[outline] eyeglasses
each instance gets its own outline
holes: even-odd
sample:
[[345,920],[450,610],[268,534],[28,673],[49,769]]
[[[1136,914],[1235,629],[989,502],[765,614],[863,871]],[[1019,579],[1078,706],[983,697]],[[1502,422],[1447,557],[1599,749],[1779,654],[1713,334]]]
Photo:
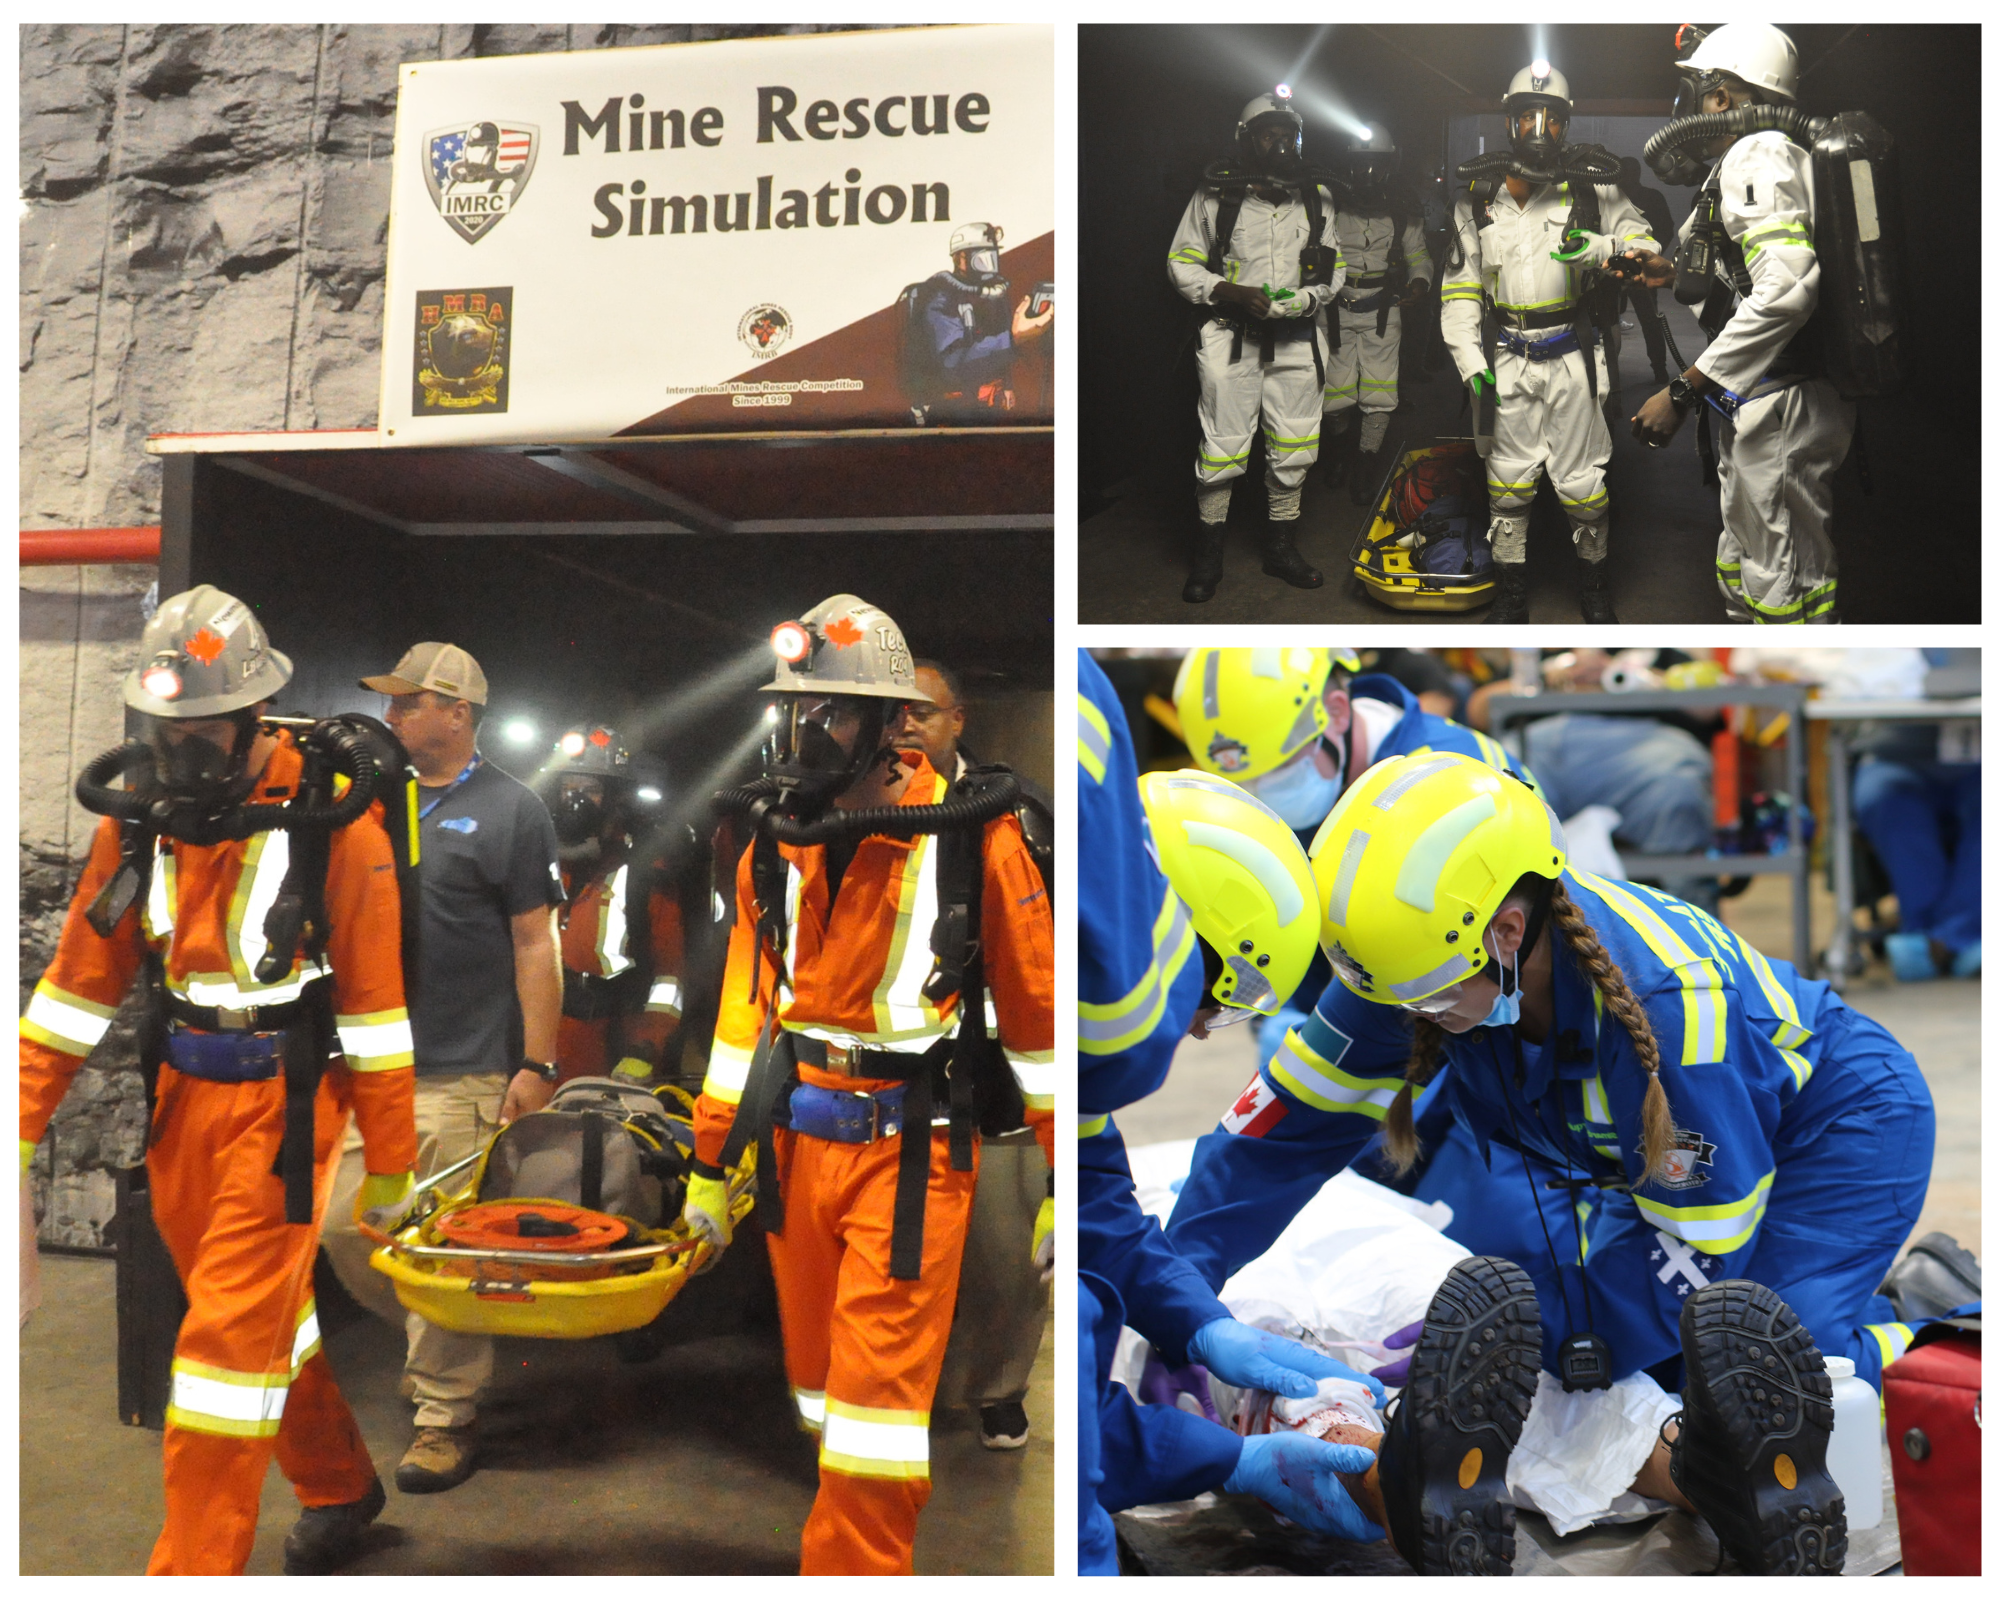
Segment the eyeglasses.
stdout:
[[1397,1009],[1415,1014],[1434,1017],[1448,1014],[1456,1007],[1463,995],[1466,980],[1461,980],[1445,988],[1415,1001],[1397,1003]]

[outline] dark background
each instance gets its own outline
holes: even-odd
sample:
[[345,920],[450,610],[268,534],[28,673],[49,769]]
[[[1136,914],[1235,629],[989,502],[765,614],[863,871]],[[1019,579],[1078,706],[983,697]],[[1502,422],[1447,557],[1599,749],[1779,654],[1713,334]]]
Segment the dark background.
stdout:
[[[1242,103],[1279,80],[1292,83],[1306,121],[1306,158],[1324,161],[1344,146],[1339,129],[1310,107],[1315,94],[1339,101],[1364,122],[1385,124],[1396,138],[1406,175],[1440,156],[1450,116],[1497,109],[1508,80],[1540,50],[1569,79],[1580,115],[1646,115],[1664,123],[1677,87],[1671,25],[1489,24],[1403,26],[1082,26],[1079,39],[1080,250],[1079,495],[1085,519],[1134,480],[1184,479],[1195,436],[1190,310],[1166,281],[1166,247],[1207,162],[1227,152]],[[1860,403],[1870,460],[1924,463],[1916,491],[1861,500],[1835,515],[1845,561],[1869,524],[1931,535],[1927,557],[1956,578],[1935,588],[1939,616],[1977,618],[1977,484],[1981,226],[1979,29],[1975,27],[1780,24],[1801,52],[1800,106],[1811,114],[1864,108],[1898,140],[1914,375],[1900,396]],[[1678,220],[1693,191],[1667,188],[1646,171],[1642,180],[1666,194]]]

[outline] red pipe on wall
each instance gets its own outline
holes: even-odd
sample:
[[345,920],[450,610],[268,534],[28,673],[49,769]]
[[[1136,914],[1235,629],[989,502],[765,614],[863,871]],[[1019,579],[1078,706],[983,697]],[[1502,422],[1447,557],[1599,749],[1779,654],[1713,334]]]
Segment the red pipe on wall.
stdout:
[[161,529],[158,525],[141,527],[26,530],[21,531],[20,564],[24,566],[83,564],[157,564],[160,555]]

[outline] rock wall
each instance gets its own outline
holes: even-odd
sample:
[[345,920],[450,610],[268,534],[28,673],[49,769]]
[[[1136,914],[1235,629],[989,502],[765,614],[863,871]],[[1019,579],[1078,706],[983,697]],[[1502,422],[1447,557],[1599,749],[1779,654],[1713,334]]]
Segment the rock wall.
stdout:
[[[819,31],[823,26],[433,24],[376,26],[38,24],[21,27],[20,502],[23,528],[130,526],[159,522],[160,470],[143,449],[148,433],[369,427],[375,418],[397,66],[407,62]],[[23,570],[20,650],[22,1002],[50,956],[95,823],[68,796],[81,763],[123,735],[119,687],[144,622],[151,569],[54,567]],[[33,1169],[42,1237],[51,1244],[98,1245],[111,1210],[110,1168],[139,1158],[142,1130],[129,1029],[116,1029],[73,1085]]]

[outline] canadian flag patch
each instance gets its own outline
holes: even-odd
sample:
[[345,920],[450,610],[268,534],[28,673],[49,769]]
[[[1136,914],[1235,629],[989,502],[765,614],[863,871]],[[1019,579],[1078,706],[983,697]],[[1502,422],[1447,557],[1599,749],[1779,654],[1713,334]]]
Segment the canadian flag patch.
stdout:
[[1260,1072],[1251,1079],[1230,1110],[1222,1119],[1222,1127],[1230,1133],[1252,1137],[1261,1137],[1285,1117],[1288,1108]]

